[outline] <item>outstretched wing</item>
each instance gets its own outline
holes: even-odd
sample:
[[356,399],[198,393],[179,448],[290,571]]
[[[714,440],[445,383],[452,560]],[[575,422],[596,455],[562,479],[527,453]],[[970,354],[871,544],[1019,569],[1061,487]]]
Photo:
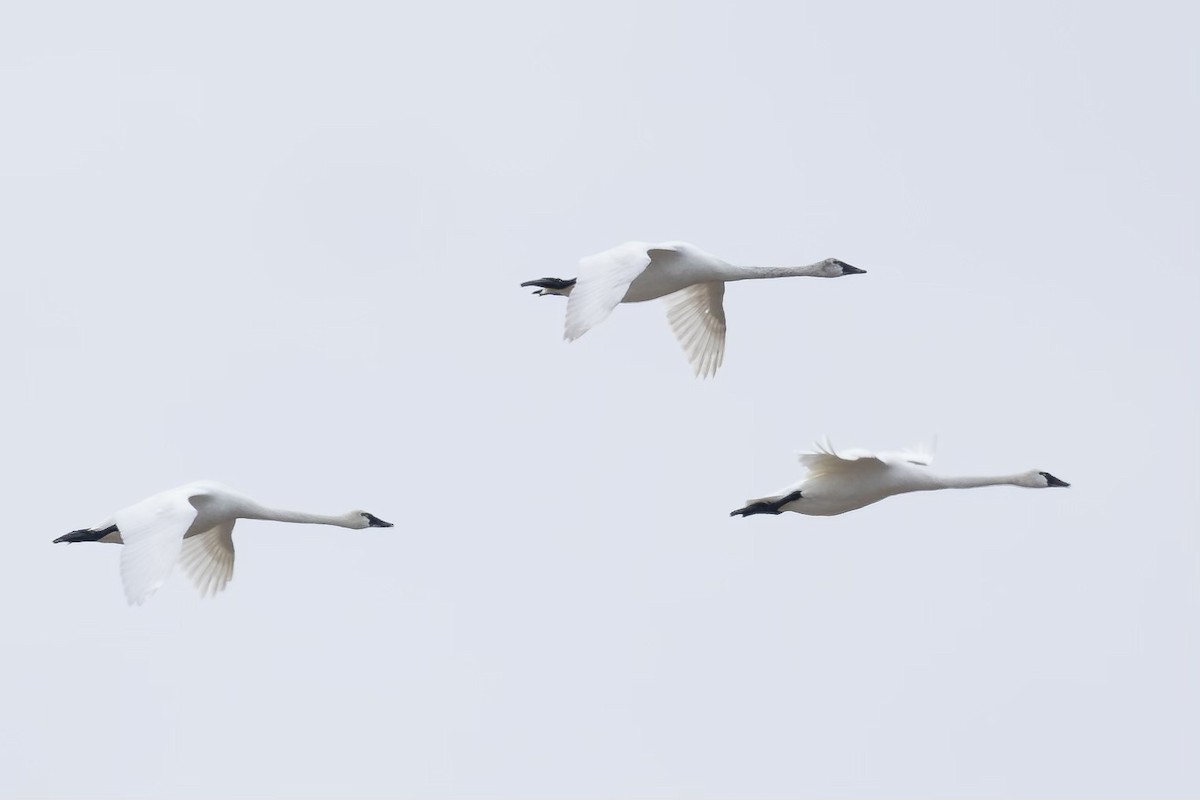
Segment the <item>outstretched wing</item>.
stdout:
[[655,246],[642,242],[630,242],[581,260],[575,285],[569,295],[565,321],[564,338],[573,341],[604,320],[622,300],[631,284],[651,263],[650,250]]
[[693,285],[666,296],[668,320],[673,332],[682,347],[697,377],[707,377],[714,375],[723,362],[726,330],[726,320],[723,308],[724,282],[720,281]]
[[184,535],[197,516],[197,509],[192,505],[188,492],[172,490],[151,497],[116,513],[114,519],[124,542],[121,557],[121,575],[127,599],[131,604],[140,604],[164,584],[179,556]]
[[235,520],[229,520],[205,532],[183,539],[180,565],[203,597],[221,592],[232,577],[234,565],[234,547],[232,537]]

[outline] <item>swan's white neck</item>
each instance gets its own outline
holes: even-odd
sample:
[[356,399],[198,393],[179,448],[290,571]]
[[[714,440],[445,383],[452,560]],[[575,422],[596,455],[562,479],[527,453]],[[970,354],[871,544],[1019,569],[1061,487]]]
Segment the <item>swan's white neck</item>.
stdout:
[[317,514],[279,509],[272,509],[256,505],[244,510],[241,515],[243,518],[295,523],[331,525],[348,528],[358,527],[361,521],[355,514],[327,515]]
[[765,279],[796,276],[823,276],[822,268],[823,262],[819,262],[814,264],[790,267],[765,267],[743,266],[732,266],[729,271],[729,276],[724,280],[731,281],[750,279]]
[[957,489],[972,488],[1000,485],[1007,485],[1028,486],[1025,473],[1013,474],[1015,475],[975,477],[953,477],[933,475],[928,476],[929,485],[922,486],[917,490]]

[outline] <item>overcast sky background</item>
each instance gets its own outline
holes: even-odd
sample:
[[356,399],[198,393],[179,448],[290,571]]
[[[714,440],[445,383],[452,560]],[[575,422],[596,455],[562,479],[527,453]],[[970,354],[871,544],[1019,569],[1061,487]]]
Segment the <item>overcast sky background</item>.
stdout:
[[[0,14],[0,220],[4,507],[8,517],[0,703],[0,795],[30,797],[1040,797],[1200,796],[1200,398],[1197,355],[1200,270],[1196,6],[1182,3],[768,3],[164,4],[10,3]],[[564,303],[517,288],[522,279],[573,275],[578,258],[630,239],[686,239],[734,263],[783,266],[837,256],[870,272],[854,279],[747,282],[729,287],[727,363],[714,381],[695,381],[657,303],[624,307],[574,345],[560,341]],[[239,522],[235,579],[220,597],[202,601],[179,571],[143,608],[125,606],[115,547],[50,544],[154,492],[202,477],[223,481],[270,505],[330,513],[361,507],[397,524],[384,532]],[[978,475],[1042,468],[1074,484],[1069,490],[990,489],[899,497],[842,517],[728,518],[729,510],[800,477],[793,453],[825,433],[842,447],[893,448],[938,435],[937,470]]]

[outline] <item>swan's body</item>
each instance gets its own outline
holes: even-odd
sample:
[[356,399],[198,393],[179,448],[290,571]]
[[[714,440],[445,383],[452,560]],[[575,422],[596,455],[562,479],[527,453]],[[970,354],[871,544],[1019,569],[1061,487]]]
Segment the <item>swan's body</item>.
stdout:
[[124,544],[121,559],[121,574],[127,599],[132,604],[141,604],[163,584],[178,560],[202,595],[220,592],[232,576],[234,561],[232,531],[237,518],[332,525],[352,529],[393,526],[367,512],[355,511],[333,516],[269,509],[246,496],[215,482],[199,481],[159,493],[122,510],[95,527],[74,531],[56,539],[54,543],[94,541]]
[[564,338],[573,341],[604,320],[618,304],[640,302],[667,297],[669,322],[697,376],[706,377],[714,374],[723,361],[726,326],[723,299],[726,281],[796,276],[835,277],[866,272],[833,258],[801,267],[741,267],[732,265],[685,242],[648,243],[630,242],[581,260],[577,279],[545,278],[526,282],[521,285],[538,287],[535,293],[568,296]]
[[1065,487],[1070,485],[1045,472],[1035,470],[1009,475],[989,477],[943,477],[927,471],[933,455],[926,449],[873,453],[856,450],[836,452],[830,444],[818,445],[816,452],[800,454],[799,459],[808,471],[801,481],[772,495],[747,501],[747,506],[733,511],[731,515],[779,514],[785,511],[818,516],[837,515],[860,508],[896,494],[954,488],[971,488],[996,485],[1012,485],[1030,488]]

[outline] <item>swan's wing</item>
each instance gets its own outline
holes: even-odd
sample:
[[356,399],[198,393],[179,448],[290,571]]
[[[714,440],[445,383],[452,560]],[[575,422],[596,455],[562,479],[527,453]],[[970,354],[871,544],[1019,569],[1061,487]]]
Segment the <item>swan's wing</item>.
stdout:
[[565,321],[564,338],[573,341],[604,320],[622,300],[630,285],[651,263],[651,245],[640,242],[630,242],[581,260],[576,282],[569,295]]
[[827,439],[816,444],[814,451],[797,453],[799,461],[808,471],[810,477],[834,474],[852,474],[885,466],[885,462],[875,454],[864,450],[853,449],[836,451]]
[[867,470],[875,469],[893,464],[904,463],[926,466],[932,462],[932,446],[920,445],[909,450],[887,451],[877,453],[859,449],[836,450],[826,438],[817,444],[814,452],[798,453],[799,460],[808,470],[811,476],[834,474],[860,473]]
[[892,451],[883,451],[878,453],[874,456],[886,464],[910,464],[922,466],[928,466],[932,463],[935,446],[935,440],[927,443],[921,443],[905,449]]
[[140,604],[164,584],[179,556],[183,537],[197,515],[197,510],[192,504],[186,492],[174,490],[148,498],[115,514],[114,518],[124,542],[121,557],[121,573],[127,600],[132,604]]
[[724,282],[720,281],[693,285],[666,296],[668,320],[697,377],[708,377],[714,374],[723,362],[726,330],[726,320],[723,308]]
[[934,443],[921,443],[909,448],[902,450],[880,453],[879,458],[889,463],[905,462],[922,466],[928,466],[932,463],[934,456]]
[[232,537],[235,520],[229,520],[205,532],[183,539],[180,565],[203,597],[221,592],[233,575],[235,553]]

